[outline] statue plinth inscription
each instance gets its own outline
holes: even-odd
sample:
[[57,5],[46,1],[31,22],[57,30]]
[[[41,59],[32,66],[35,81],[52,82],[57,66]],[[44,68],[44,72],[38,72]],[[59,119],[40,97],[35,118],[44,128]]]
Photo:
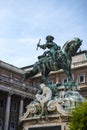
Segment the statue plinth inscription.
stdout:
[[29,128],[29,130],[61,130],[61,126],[48,126],[44,127],[39,127]]

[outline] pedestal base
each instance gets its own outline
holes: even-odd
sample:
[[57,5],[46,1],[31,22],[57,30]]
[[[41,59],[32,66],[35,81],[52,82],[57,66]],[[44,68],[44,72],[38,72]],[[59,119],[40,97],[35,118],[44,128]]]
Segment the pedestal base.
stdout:
[[45,117],[43,115],[40,119],[40,117],[28,118],[27,119],[23,121],[23,130],[68,130],[68,124],[67,126],[68,118],[68,117],[61,116],[60,114],[56,115],[53,115]]

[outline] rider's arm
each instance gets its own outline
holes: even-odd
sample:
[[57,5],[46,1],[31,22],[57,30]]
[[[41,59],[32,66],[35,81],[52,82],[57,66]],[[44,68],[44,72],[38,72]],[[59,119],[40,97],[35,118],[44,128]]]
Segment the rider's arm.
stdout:
[[40,45],[40,44],[37,46],[43,49],[46,49],[46,44]]

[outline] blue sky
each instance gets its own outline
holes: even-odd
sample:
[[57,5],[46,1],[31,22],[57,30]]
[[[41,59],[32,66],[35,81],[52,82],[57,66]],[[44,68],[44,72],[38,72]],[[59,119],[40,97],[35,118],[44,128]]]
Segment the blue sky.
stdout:
[[33,64],[37,61],[37,56],[42,54],[43,50],[40,49],[36,50],[37,44],[40,38],[41,40],[41,44],[45,44],[45,37],[48,35],[53,35],[55,38],[54,42],[55,41],[58,45],[63,46],[63,45],[66,41],[71,39],[74,37],[78,37],[83,40],[83,43],[81,47],[82,51],[87,49],[87,0],[0,0],[0,60],[16,66],[18,67],[22,67],[27,66]]

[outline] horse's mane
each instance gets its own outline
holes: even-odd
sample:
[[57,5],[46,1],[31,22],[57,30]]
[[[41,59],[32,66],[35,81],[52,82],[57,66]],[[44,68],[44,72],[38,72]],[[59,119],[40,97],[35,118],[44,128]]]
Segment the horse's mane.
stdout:
[[72,44],[74,45],[72,46],[74,46],[76,42],[83,42],[78,38],[73,38],[72,40],[68,40],[67,43],[66,41],[62,48],[63,51],[67,52],[69,50],[70,52]]

